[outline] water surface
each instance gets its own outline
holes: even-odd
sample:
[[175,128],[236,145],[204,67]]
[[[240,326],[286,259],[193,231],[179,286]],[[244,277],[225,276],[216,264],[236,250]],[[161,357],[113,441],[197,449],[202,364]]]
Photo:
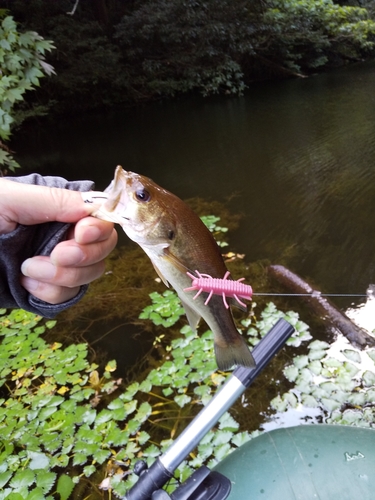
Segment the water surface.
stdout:
[[[24,170],[63,176],[70,179],[89,178],[95,180],[98,190],[110,183],[116,165],[148,176],[182,198],[199,196],[228,202],[232,210],[243,214],[239,230],[231,234],[231,249],[245,254],[248,260],[269,259],[274,263],[283,263],[326,292],[365,293],[367,286],[375,281],[374,237],[375,219],[375,63],[364,63],[305,79],[263,83],[252,86],[243,97],[193,98],[158,103],[134,109],[58,121],[53,125],[34,127],[15,137],[12,145]],[[354,301],[348,298],[347,305]]]

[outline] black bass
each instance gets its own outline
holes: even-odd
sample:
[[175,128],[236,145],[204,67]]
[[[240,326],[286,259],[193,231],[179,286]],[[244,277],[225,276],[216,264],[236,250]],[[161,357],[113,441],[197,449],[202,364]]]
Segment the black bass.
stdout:
[[191,280],[186,273],[204,273],[216,278],[223,278],[227,270],[218,246],[210,232],[198,216],[179,198],[156,184],[151,180],[141,175],[123,170],[119,165],[115,172],[115,178],[105,192],[108,198],[95,215],[100,218],[106,219],[119,223],[129,238],[138,243],[149,257],[158,275],[167,286],[171,285],[177,293],[181,301],[192,329],[196,330],[201,317],[206,321],[214,335],[214,345],[217,364],[220,370],[226,370],[235,365],[254,367],[255,362],[246,342],[236,329],[231,312],[224,305],[221,297],[214,295],[208,304],[204,304],[208,293],[202,293],[194,301],[195,291],[183,291],[191,285]]

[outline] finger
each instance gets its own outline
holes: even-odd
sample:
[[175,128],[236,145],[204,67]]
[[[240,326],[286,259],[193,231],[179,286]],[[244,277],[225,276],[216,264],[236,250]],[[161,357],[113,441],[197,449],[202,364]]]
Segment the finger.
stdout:
[[1,227],[5,227],[6,230],[18,223],[29,225],[51,221],[70,222],[75,222],[87,216],[98,207],[94,205],[86,204],[83,200],[80,192],[71,190],[51,187],[24,184],[0,178],[0,210],[2,221]]
[[74,287],[70,288],[53,285],[49,283],[45,283],[28,277],[21,277],[21,283],[24,288],[35,297],[36,297],[45,302],[52,304],[59,304],[67,301],[75,297],[79,293],[80,287]]
[[74,229],[74,238],[77,243],[85,245],[91,243],[101,241],[108,239],[112,235],[114,224],[109,222],[104,221],[93,217],[85,217],[77,222]]
[[67,267],[55,266],[51,261],[49,257],[43,256],[37,256],[24,261],[21,267],[21,271],[23,275],[45,283],[66,287],[74,287],[89,283],[100,277],[103,273],[105,268],[105,264],[103,260],[94,264],[82,267]]
[[116,231],[111,223],[105,223],[112,226],[109,237],[101,241],[84,245],[80,245],[74,240],[61,241],[53,250],[50,257],[52,264],[58,267],[80,267],[89,266],[97,263],[105,259],[116,246],[118,237]]

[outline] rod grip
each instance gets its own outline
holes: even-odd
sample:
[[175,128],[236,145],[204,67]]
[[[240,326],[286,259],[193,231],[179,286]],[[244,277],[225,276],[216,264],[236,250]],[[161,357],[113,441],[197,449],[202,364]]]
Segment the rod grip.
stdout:
[[148,500],[152,497],[152,493],[163,487],[169,479],[173,476],[162,464],[158,458],[151,466],[150,468],[144,470],[141,474],[137,482],[126,494],[121,500]]
[[263,369],[281,349],[294,330],[294,327],[287,321],[281,318],[271,329],[263,339],[255,347],[252,352],[256,364],[255,368],[247,368],[239,365],[233,372],[233,376],[239,379],[242,384],[247,388],[248,388]]

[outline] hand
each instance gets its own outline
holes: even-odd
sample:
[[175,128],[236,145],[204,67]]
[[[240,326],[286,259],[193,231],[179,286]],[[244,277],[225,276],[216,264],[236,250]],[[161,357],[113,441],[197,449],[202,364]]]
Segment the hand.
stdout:
[[37,256],[27,259],[21,266],[21,284],[34,296],[48,303],[55,304],[64,302],[76,296],[81,285],[89,283],[101,276],[104,271],[104,260],[117,244],[117,234],[112,224],[89,216],[98,206],[85,204],[79,192],[63,189],[44,187],[18,183],[4,179],[0,179],[0,234],[8,233],[14,230],[18,224],[31,225],[49,221],[55,221],[77,223],[69,230],[68,239],[56,245],[50,256]]

